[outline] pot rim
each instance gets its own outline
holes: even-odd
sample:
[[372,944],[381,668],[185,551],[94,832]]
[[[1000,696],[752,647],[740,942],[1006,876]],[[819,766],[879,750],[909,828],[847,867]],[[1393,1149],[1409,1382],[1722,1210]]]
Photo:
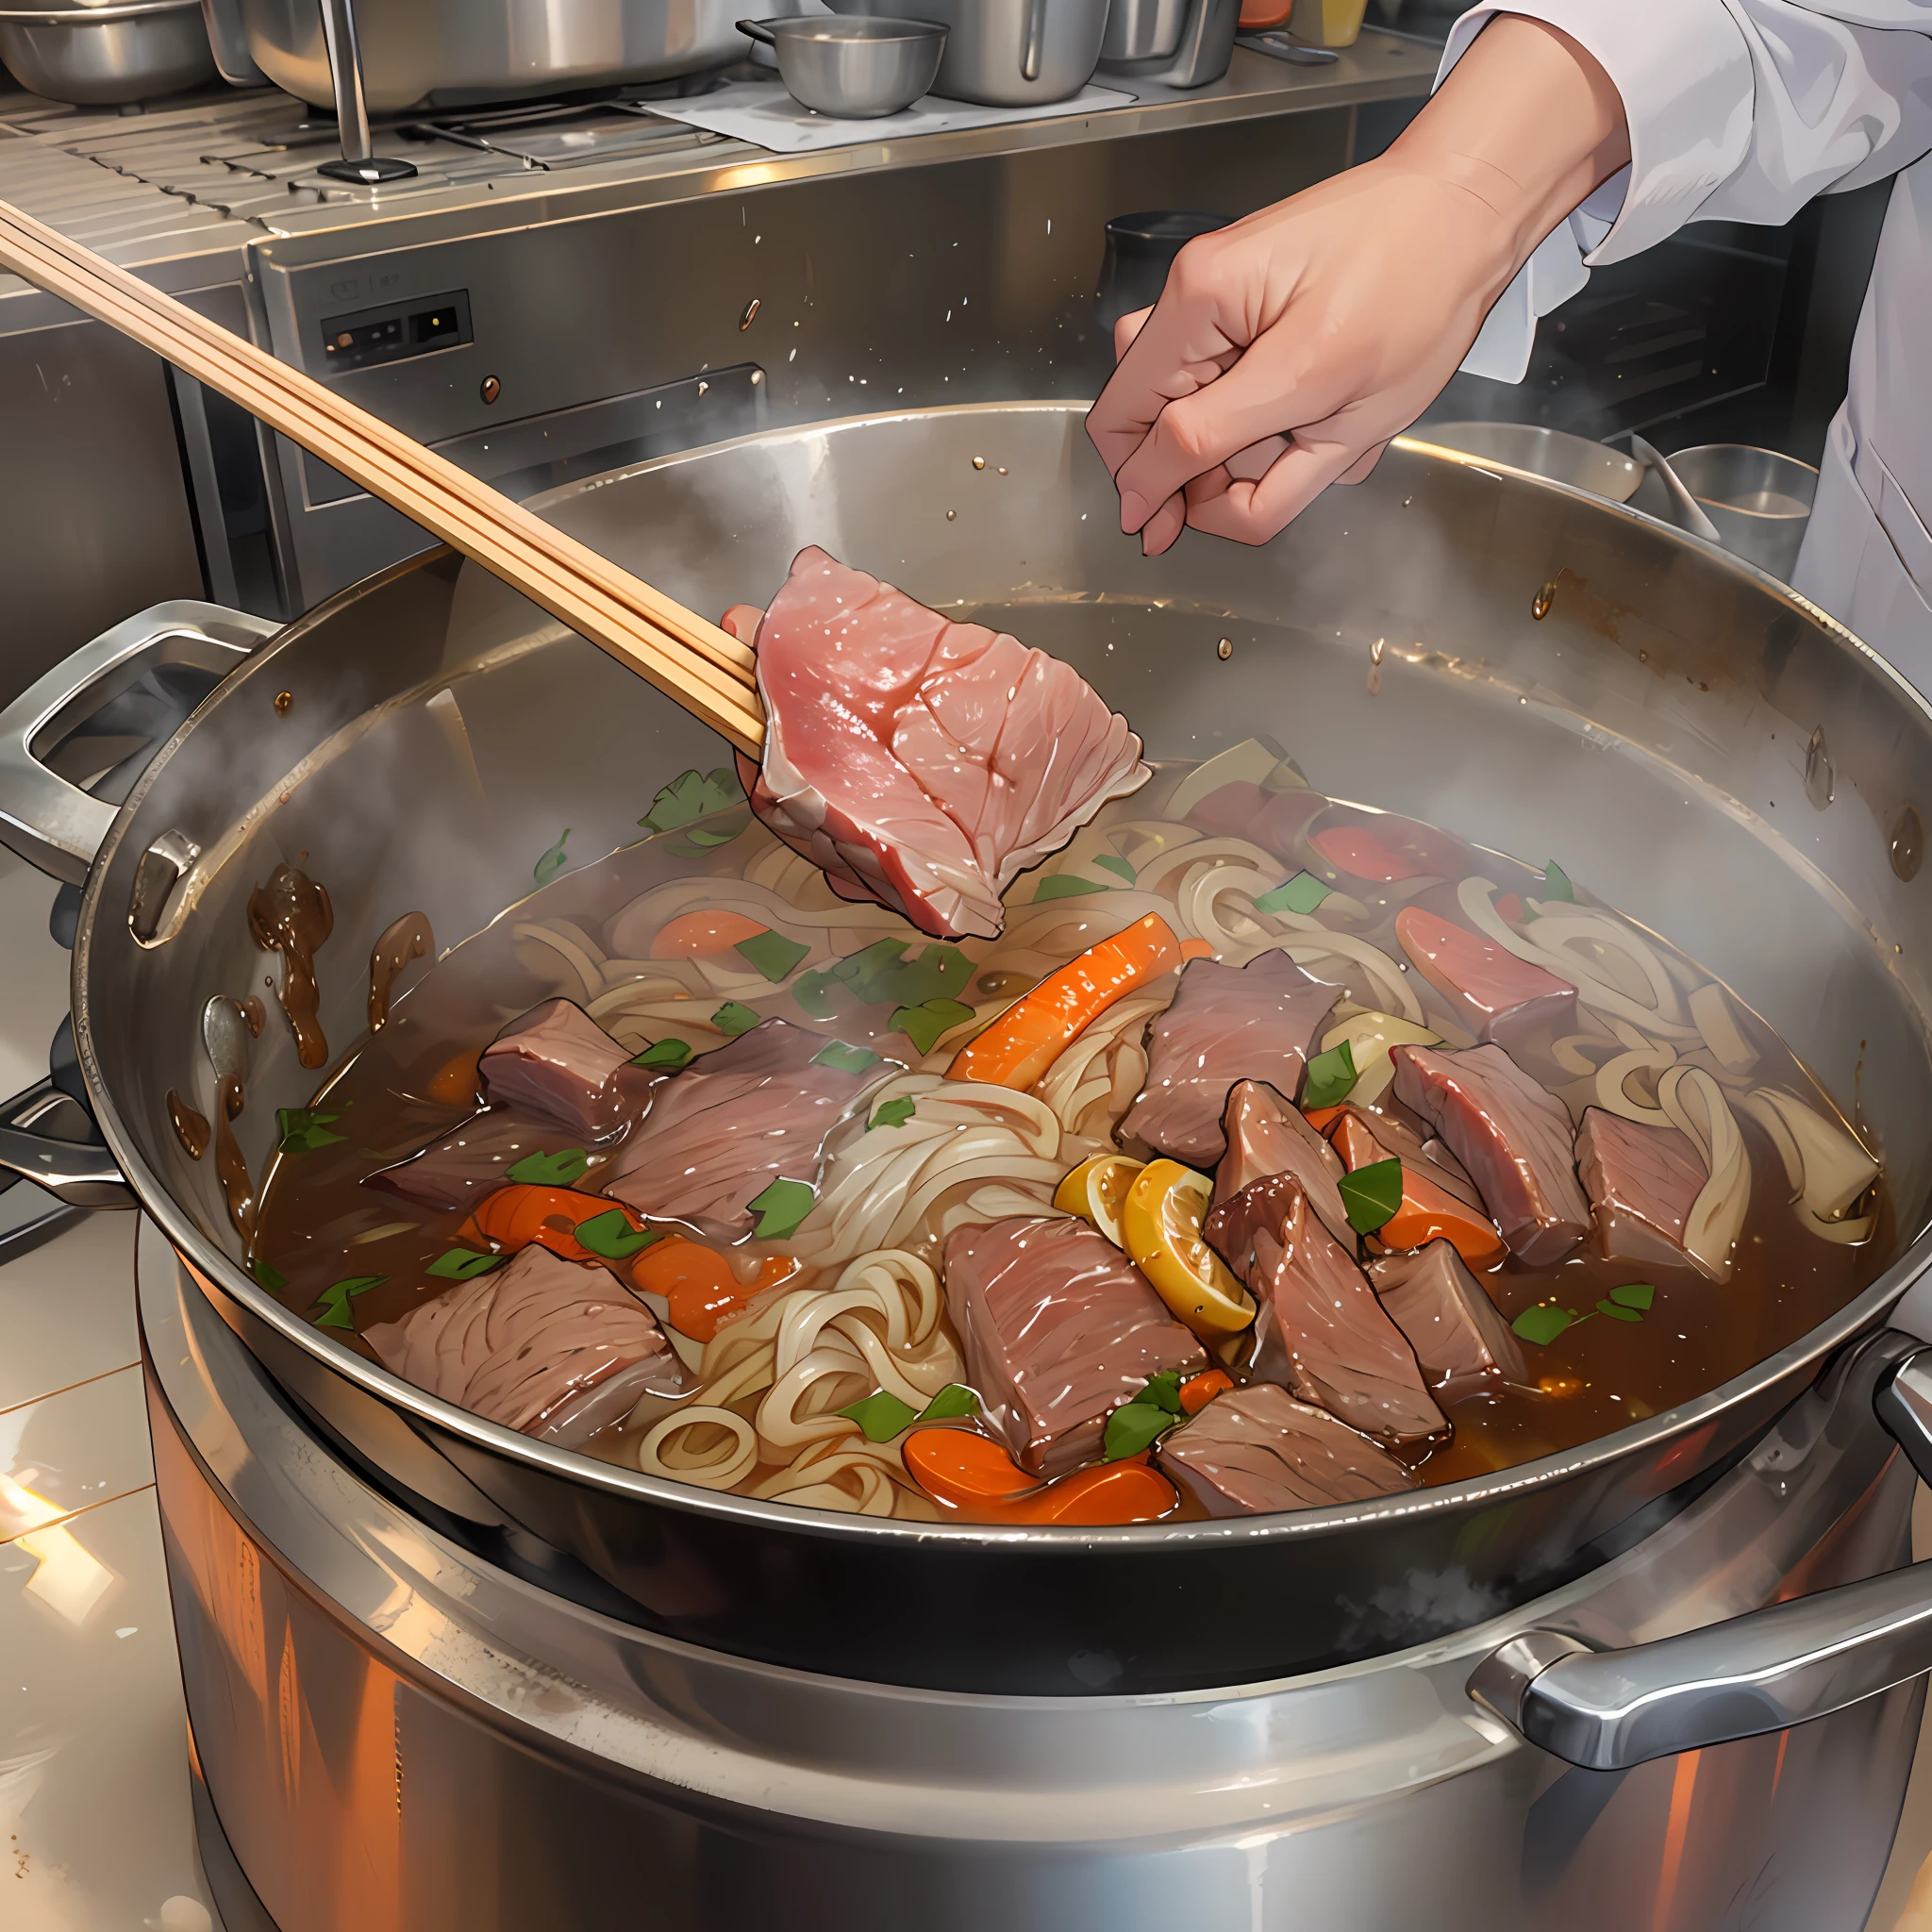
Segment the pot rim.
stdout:
[[169,13],[198,10],[199,0],[118,0],[118,4],[96,8],[78,7],[56,8],[42,8],[26,9],[0,8],[0,25],[42,25],[78,28],[99,25],[108,25]]
[[[123,804],[89,871],[74,953],[72,1000],[78,1058],[104,1138],[142,1205],[186,1263],[281,1337],[387,1407],[485,1451],[532,1464],[548,1474],[679,1512],[821,1539],[1103,1553],[1282,1541],[1315,1537],[1341,1525],[1385,1523],[1507,1502],[1698,1430],[1752,1399],[1761,1388],[1823,1359],[1880,1319],[1932,1263],[1932,1215],[1874,1283],[1805,1335],[1694,1400],[1549,1457],[1458,1482],[1308,1511],[1103,1528],[990,1525],[872,1518],[714,1491],[655,1477],[527,1437],[428,1394],[339,1343],[264,1290],[194,1225],[144,1159],[121,1120],[94,1051],[84,993],[104,879],[147,792],[205,716],[252,678],[275,676],[270,665],[308,632],[391,581],[450,554],[441,545],[373,574],[309,608],[248,658],[205,699],[151,761]],[[1830,615],[1737,554],[1582,489],[1409,436],[1393,441],[1406,454],[1519,479],[1696,549],[1769,592],[1868,660],[1932,724],[1932,704],[1881,657]],[[848,431],[887,423],[986,414],[1086,414],[1090,401],[1035,400],[881,411],[760,432],[615,469],[598,482],[669,468],[724,450]],[[421,689],[441,688],[451,675],[445,667]],[[381,702],[395,706],[413,694],[402,691]]]

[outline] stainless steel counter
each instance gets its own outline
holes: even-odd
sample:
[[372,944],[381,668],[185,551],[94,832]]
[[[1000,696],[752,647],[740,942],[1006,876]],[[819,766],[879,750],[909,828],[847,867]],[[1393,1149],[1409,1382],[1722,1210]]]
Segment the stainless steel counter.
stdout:
[[[1372,31],[1330,68],[1302,68],[1240,50],[1225,80],[1189,93],[1139,83],[1134,106],[783,158],[661,119],[642,102],[383,128],[377,148],[413,159],[418,176],[374,190],[334,183],[314,173],[332,149],[305,108],[281,94],[227,92],[136,117],[58,108],[26,96],[0,97],[0,196],[125,264],[487,476],[549,459],[532,488],[594,454],[598,465],[773,424],[958,398],[1091,394],[1111,360],[1091,305],[1108,216],[1163,205],[1246,212],[1348,165],[1372,126],[1425,92],[1438,57],[1426,43]],[[20,619],[0,645],[0,690],[16,691],[85,638],[160,597],[195,595],[287,615],[423,543],[413,525],[50,297],[0,275],[0,568]],[[440,311],[451,325],[434,343],[333,361],[325,344],[360,324],[407,331]]]

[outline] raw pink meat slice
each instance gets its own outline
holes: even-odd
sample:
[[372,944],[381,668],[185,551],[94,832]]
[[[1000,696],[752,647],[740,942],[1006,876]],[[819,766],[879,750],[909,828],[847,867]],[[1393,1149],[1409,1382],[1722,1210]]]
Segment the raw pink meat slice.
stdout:
[[768,722],[762,770],[747,776],[754,810],[774,833],[822,868],[841,896],[879,900],[936,937],[997,936],[1002,926],[1001,894],[1015,876],[1059,847],[1108,800],[1134,791],[1149,777],[1139,741],[1069,666],[981,625],[954,624],[891,586],[807,547],[757,628],[757,668]]
[[1486,1208],[1512,1252],[1534,1266],[1555,1261],[1574,1245],[1590,1228],[1590,1208],[1575,1173],[1571,1119],[1561,1103],[1521,1070],[1499,1045],[1487,1044],[1457,1052],[1400,1045],[1392,1051],[1395,1097],[1433,1124],[1474,1182]]
[[1373,1441],[1323,1410],[1298,1401],[1274,1383],[1258,1383],[1218,1396],[1185,1425],[1160,1441],[1157,1452],[1158,1464],[1212,1516],[1275,1512],[1358,1501],[1419,1487],[1419,1477]]
[[1429,1386],[1441,1400],[1450,1400],[1507,1382],[1534,1387],[1521,1346],[1486,1291],[1447,1240],[1438,1239],[1414,1251],[1392,1253],[1370,1261],[1366,1271],[1385,1309],[1414,1349]]
[[500,1269],[452,1289],[394,1323],[371,1327],[363,1337],[391,1374],[482,1418],[541,1439],[575,1443],[627,1411],[644,1392],[678,1395],[687,1387],[683,1365],[650,1310],[602,1268],[572,1263],[533,1243]]
[[1586,1108],[1575,1142],[1579,1172],[1594,1215],[1597,1248],[1606,1259],[1673,1265],[1696,1265],[1681,1245],[1689,1213],[1709,1176],[1693,1142],[1678,1129],[1627,1121],[1603,1108]]
[[1021,1465],[1041,1477],[1054,1477],[1100,1454],[1107,1414],[1140,1392],[1149,1376],[1174,1369],[1187,1378],[1208,1366],[1202,1344],[1172,1316],[1144,1276],[1103,1236],[1078,1221],[1023,1217],[955,1228],[943,1249],[947,1307],[963,1343],[970,1380],[980,1394],[987,1417]]
[[1365,1434],[1399,1444],[1446,1431],[1449,1425],[1430,1395],[1411,1346],[1380,1305],[1366,1277],[1310,1209],[1307,1192],[1295,1176],[1284,1173],[1258,1180],[1208,1215],[1204,1236],[1246,1285],[1257,1305],[1255,1377],[1278,1384]]
[[495,1189],[508,1183],[508,1168],[534,1155],[562,1153],[568,1144],[568,1133],[554,1124],[540,1124],[504,1109],[486,1109],[471,1117],[423,1151],[407,1159],[371,1174],[363,1183],[437,1210],[468,1209]]

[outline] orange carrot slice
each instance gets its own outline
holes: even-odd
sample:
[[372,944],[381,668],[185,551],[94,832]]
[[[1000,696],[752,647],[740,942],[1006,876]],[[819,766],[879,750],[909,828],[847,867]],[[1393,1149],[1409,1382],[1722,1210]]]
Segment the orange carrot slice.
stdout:
[[1145,1456],[1082,1469],[1041,1486],[1014,1461],[1003,1445],[973,1430],[929,1428],[912,1431],[901,1450],[908,1469],[932,1496],[986,1523],[1104,1526],[1158,1520],[1177,1507],[1178,1495],[1173,1485],[1148,1466]]
[[1080,1032],[1117,1000],[1177,967],[1183,958],[1181,941],[1159,915],[1152,913],[1077,956],[1019,1000],[954,1058],[946,1077],[1023,1089],[1030,1088]]
[[616,1202],[562,1187],[514,1183],[496,1190],[481,1200],[457,1231],[458,1241],[487,1242],[513,1253],[534,1242],[574,1261],[601,1261],[605,1259],[576,1241],[575,1230],[582,1223],[618,1210],[633,1233],[642,1231],[644,1222],[634,1210]]
[[1181,941],[1181,956],[1184,960],[1211,958],[1214,950],[1210,942],[1197,938],[1188,938]]
[[1343,1115],[1344,1108],[1341,1105],[1305,1110],[1305,1118],[1317,1133],[1326,1135],[1332,1124]]
[[630,1280],[640,1291],[662,1295],[669,1303],[668,1318],[672,1326],[696,1341],[709,1342],[726,1319],[741,1310],[754,1297],[798,1272],[798,1263],[792,1256],[768,1256],[752,1282],[740,1282],[724,1255],[704,1245],[675,1235],[666,1237],[639,1254],[629,1265]]
[[716,909],[686,913],[667,922],[651,941],[648,957],[654,959],[706,957],[724,953],[741,942],[757,937],[770,929],[756,920],[729,910]]
[[1231,1377],[1221,1369],[1211,1369],[1191,1378],[1179,1387],[1178,1396],[1184,1414],[1194,1415],[1218,1394],[1235,1386]]
[[[1438,1238],[1447,1239],[1471,1268],[1488,1269],[1502,1259],[1507,1247],[1491,1221],[1417,1170],[1411,1162],[1402,1162],[1403,1195],[1395,1214],[1374,1234],[1384,1248],[1413,1249]],[[1351,1172],[1387,1159],[1391,1155],[1355,1112],[1346,1107],[1340,1108],[1330,1139]]]
[[905,1463],[923,1487],[939,1501],[958,1507],[977,1507],[1038,1488],[1037,1479],[1020,1468],[1004,1445],[974,1430],[962,1428],[927,1428],[913,1431],[901,1446]]

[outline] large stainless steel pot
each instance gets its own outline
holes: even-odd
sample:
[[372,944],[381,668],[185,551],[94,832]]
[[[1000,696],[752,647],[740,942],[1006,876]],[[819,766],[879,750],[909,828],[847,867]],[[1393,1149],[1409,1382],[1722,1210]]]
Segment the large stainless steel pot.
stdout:
[[[200,1020],[208,997],[261,986],[244,901],[280,858],[298,859],[331,890],[337,928],[321,958],[325,1024],[339,1050],[360,1034],[370,942],[397,913],[420,906],[445,942],[478,929],[528,890],[531,863],[567,824],[574,858],[619,846],[659,783],[724,754],[692,721],[486,575],[439,552],[373,577],[296,622],[229,677],[154,761],[119,813],[71,811],[58,853],[28,830],[76,800],[33,762],[83,701],[53,686],[11,715],[0,760],[0,827],[15,845],[77,872],[95,835],[75,958],[75,1012],[84,1071],[114,1156],[226,1319],[312,1422],[415,1507],[545,1564],[555,1589],[705,1647],[875,1681],[995,1691],[1145,1691],[1251,1681],[1420,1641],[1527,1600],[1635,1542],[1754,1442],[1845,1341],[1878,1324],[1928,1257],[1927,1010],[1932,1010],[1932,883],[1917,875],[1932,723],[1924,701],[1840,627],[1745,564],[1596,497],[1440,451],[1398,446],[1364,486],[1331,492],[1274,544],[1257,552],[1195,538],[1152,562],[1118,535],[1113,494],[1072,405],[970,407],[787,430],[644,465],[539,499],[544,514],[700,608],[770,593],[801,543],[818,541],[941,606],[1026,606],[1022,623],[1134,718],[1156,756],[1195,758],[1264,728],[1293,748],[1317,786],[1445,823],[1485,843],[1564,864],[1728,977],[1879,1137],[1900,1216],[1884,1276],[1834,1320],[1708,1396],[1568,1454],[1457,1487],[1272,1520],[1049,1534],[863,1521],[683,1489],[529,1441],[421,1395],[341,1346],[251,1282],[208,1165],[189,1161],[167,1124],[171,1088],[211,1107]],[[278,1106],[303,1104],[314,1087],[278,1022],[256,1046],[241,1139],[259,1170]],[[608,885],[591,865],[570,884],[588,911]]]
[[[378,113],[429,103],[457,104],[682,76],[727,65],[745,52],[734,23],[748,10],[740,0],[575,0],[563,8],[539,0],[508,0],[485,8],[415,0],[391,0],[358,9],[357,20],[368,108]],[[327,106],[334,98],[321,8],[312,0],[201,0],[224,74],[239,84],[260,84],[262,77],[315,106]],[[760,1],[758,12],[788,13],[797,8]]]

